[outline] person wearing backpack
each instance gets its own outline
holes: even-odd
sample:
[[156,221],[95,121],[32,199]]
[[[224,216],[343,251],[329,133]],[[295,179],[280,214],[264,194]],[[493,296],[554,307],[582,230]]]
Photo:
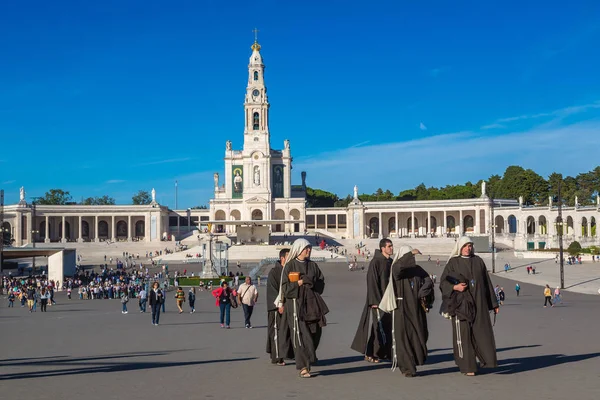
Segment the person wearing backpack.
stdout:
[[124,291],[121,297],[122,310],[122,314],[126,314],[128,313],[127,308],[127,304],[129,300],[129,298],[126,291]]

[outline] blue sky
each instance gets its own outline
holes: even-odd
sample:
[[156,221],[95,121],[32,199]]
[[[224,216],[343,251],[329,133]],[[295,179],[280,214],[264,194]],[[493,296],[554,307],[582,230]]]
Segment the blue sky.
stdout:
[[234,148],[241,148],[243,137],[243,105],[253,28],[258,27],[271,109],[270,120],[272,148],[283,148],[283,139],[290,139],[294,163],[294,184],[300,184],[300,171],[307,170],[307,184],[346,196],[356,183],[360,192],[371,193],[380,187],[398,192],[422,183],[435,186],[476,181],[504,171],[508,165],[517,164],[545,175],[555,171],[573,175],[597,167],[600,144],[600,2],[596,1],[430,1],[416,2],[392,1],[360,2],[352,1],[115,1],[4,1],[0,6],[0,187],[5,189],[7,204],[18,202],[18,187],[24,186],[29,196],[39,196],[51,188],[67,189],[78,202],[83,197],[109,195],[126,205],[137,190],[156,188],[159,203],[175,207],[174,182],[179,180],[179,208],[209,203],[213,172],[223,172],[224,141],[232,140]]

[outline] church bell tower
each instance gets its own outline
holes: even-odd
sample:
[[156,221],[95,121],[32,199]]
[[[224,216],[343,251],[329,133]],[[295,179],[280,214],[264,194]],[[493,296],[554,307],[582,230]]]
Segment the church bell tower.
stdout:
[[265,154],[269,154],[270,148],[269,120],[269,106],[264,77],[264,72],[265,68],[260,51],[261,47],[258,43],[255,30],[255,43],[251,46],[252,52],[248,68],[248,81],[244,105],[245,114],[244,147],[245,150],[258,150]]

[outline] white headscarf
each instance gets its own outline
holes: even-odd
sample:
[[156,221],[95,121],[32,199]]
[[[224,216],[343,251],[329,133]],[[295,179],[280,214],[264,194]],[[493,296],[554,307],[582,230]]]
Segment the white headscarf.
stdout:
[[470,243],[473,244],[473,240],[470,237],[466,236],[462,236],[457,242],[455,247],[450,255],[448,259],[449,260],[454,257],[458,257],[461,256],[461,250],[465,245]]
[[282,304],[283,295],[282,290],[282,282],[285,266],[292,260],[296,259],[302,252],[306,247],[310,247],[311,245],[306,239],[300,238],[295,240],[290,251],[288,253],[283,266],[282,273],[280,277],[280,286],[278,295],[273,303],[279,308]]
[[413,249],[411,246],[407,245],[404,245],[400,247],[400,248],[394,255],[393,262],[392,260],[392,265],[393,265],[404,255],[413,251]]
[[306,239],[300,238],[296,240],[295,240],[293,244],[289,253],[288,253],[283,266],[285,267],[289,262],[290,261],[296,259],[302,252],[306,247],[310,247],[311,245]]

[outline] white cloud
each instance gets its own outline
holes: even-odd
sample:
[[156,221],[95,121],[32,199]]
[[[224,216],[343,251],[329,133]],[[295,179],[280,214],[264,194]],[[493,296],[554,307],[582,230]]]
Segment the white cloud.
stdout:
[[193,158],[187,157],[183,158],[167,159],[152,161],[146,162],[135,165],[137,166],[145,166],[162,164],[183,162],[191,160]]
[[14,180],[10,180],[2,182],[3,185],[7,185],[17,182]]
[[496,120],[496,123],[504,123],[530,119],[536,119],[546,117],[555,117],[562,118],[596,109],[600,109],[600,101],[595,101],[595,102],[582,105],[578,106],[571,106],[559,109],[549,112],[525,115],[522,115],[514,117],[503,118]]
[[419,129],[423,131],[426,131],[427,129],[427,128],[423,122],[420,122]]
[[113,180],[107,180],[106,183],[109,184],[114,184],[121,183],[125,182],[125,180],[115,179],[111,179]]
[[497,129],[506,127],[504,125],[496,123],[492,123],[494,124],[485,125],[480,128],[482,130]]

